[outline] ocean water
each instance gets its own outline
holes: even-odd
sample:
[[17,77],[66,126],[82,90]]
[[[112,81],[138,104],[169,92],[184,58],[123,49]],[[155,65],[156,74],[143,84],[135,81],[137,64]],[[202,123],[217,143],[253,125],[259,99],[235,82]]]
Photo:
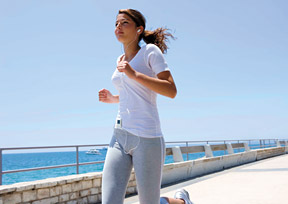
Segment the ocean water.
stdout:
[[[3,154],[3,159],[2,163],[3,167],[3,171],[22,169],[51,166],[57,165],[72,164],[76,164],[76,154],[75,150],[70,152],[53,152],[31,153],[23,153]],[[77,174],[76,167],[63,167],[61,168],[49,169],[15,173],[4,174],[2,180],[2,184],[5,185],[21,182],[31,181],[57,177]],[[107,153],[107,149],[100,149],[100,155],[90,155],[86,154],[86,151],[79,151],[79,163],[87,162],[100,161],[104,161]],[[84,165],[79,167],[79,173],[97,172],[101,172],[103,169],[103,163],[99,164]],[[200,153],[194,153],[188,155],[188,160],[192,160],[200,158],[205,156],[204,152]],[[165,159],[165,164],[173,163],[173,155],[168,155]],[[227,154],[225,151],[213,151],[214,156],[219,156]],[[243,152],[245,149],[238,149],[240,150],[235,150],[235,152]],[[184,160],[187,160],[187,154],[183,154]]]

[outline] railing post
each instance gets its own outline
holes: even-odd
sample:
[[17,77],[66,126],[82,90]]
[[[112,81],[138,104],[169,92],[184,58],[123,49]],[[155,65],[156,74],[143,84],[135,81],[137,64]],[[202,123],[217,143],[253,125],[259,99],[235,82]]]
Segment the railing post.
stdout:
[[186,152],[187,162],[189,159],[188,146],[188,142],[186,142],[187,154]]
[[244,142],[244,146],[245,152],[246,152],[250,151],[250,147],[247,142]]
[[3,176],[2,171],[2,149],[0,149],[0,185],[2,185],[2,174]]
[[77,174],[79,174],[79,148],[80,147],[76,146],[76,158],[77,168],[76,166],[77,170]]
[[269,138],[269,147],[271,147],[271,143]]
[[213,156],[213,152],[211,146],[209,144],[205,144],[207,145],[204,145],[205,153],[206,158],[214,157]]
[[[240,152],[240,148],[238,146],[238,154]],[[238,145],[240,143],[239,139],[238,141]]]
[[172,147],[173,158],[174,162],[182,162],[184,161],[183,158],[181,150],[182,149],[178,146],[174,146],[176,147]]
[[227,143],[226,145],[227,151],[229,155],[234,154],[234,150],[231,143]]
[[281,147],[281,144],[279,140],[277,138],[276,143],[276,147]]

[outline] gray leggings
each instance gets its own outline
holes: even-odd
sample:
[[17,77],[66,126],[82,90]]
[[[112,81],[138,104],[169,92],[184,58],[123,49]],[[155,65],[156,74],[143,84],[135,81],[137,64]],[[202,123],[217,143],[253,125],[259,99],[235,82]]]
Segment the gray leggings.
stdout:
[[126,190],[133,165],[134,168],[137,184],[138,193],[140,204],[160,204],[160,193],[162,172],[165,156],[165,143],[163,137],[149,138],[139,137],[121,129],[116,128],[109,146],[103,170],[102,189],[102,204],[123,204]]

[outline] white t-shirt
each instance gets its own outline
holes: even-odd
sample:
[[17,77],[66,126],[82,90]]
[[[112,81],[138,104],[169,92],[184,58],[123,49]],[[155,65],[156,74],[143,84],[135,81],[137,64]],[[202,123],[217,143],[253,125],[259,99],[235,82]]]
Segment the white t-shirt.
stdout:
[[[119,92],[119,109],[117,117],[120,117],[122,121],[122,129],[123,129],[135,135],[143,137],[161,137],[162,135],[156,101],[157,97],[157,93],[147,88],[134,80],[133,80],[126,76],[124,72],[120,72],[116,69],[112,77],[112,81],[116,88]],[[157,78],[157,74],[161,72],[169,70],[168,66],[160,49],[156,45],[152,44],[147,44],[142,47],[131,61],[129,62],[130,66],[138,72],[142,73],[148,76]],[[122,55],[117,59],[117,63],[118,63],[123,55]]]

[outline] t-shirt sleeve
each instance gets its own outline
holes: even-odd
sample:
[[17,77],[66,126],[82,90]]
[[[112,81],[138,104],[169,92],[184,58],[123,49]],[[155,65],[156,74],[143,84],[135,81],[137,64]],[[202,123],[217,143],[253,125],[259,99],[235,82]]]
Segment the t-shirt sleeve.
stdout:
[[161,51],[157,46],[152,44],[148,44],[147,47],[146,57],[147,63],[152,70],[155,74],[156,75],[160,73],[161,72],[165,71],[169,71],[168,64],[167,64],[162,52]]

